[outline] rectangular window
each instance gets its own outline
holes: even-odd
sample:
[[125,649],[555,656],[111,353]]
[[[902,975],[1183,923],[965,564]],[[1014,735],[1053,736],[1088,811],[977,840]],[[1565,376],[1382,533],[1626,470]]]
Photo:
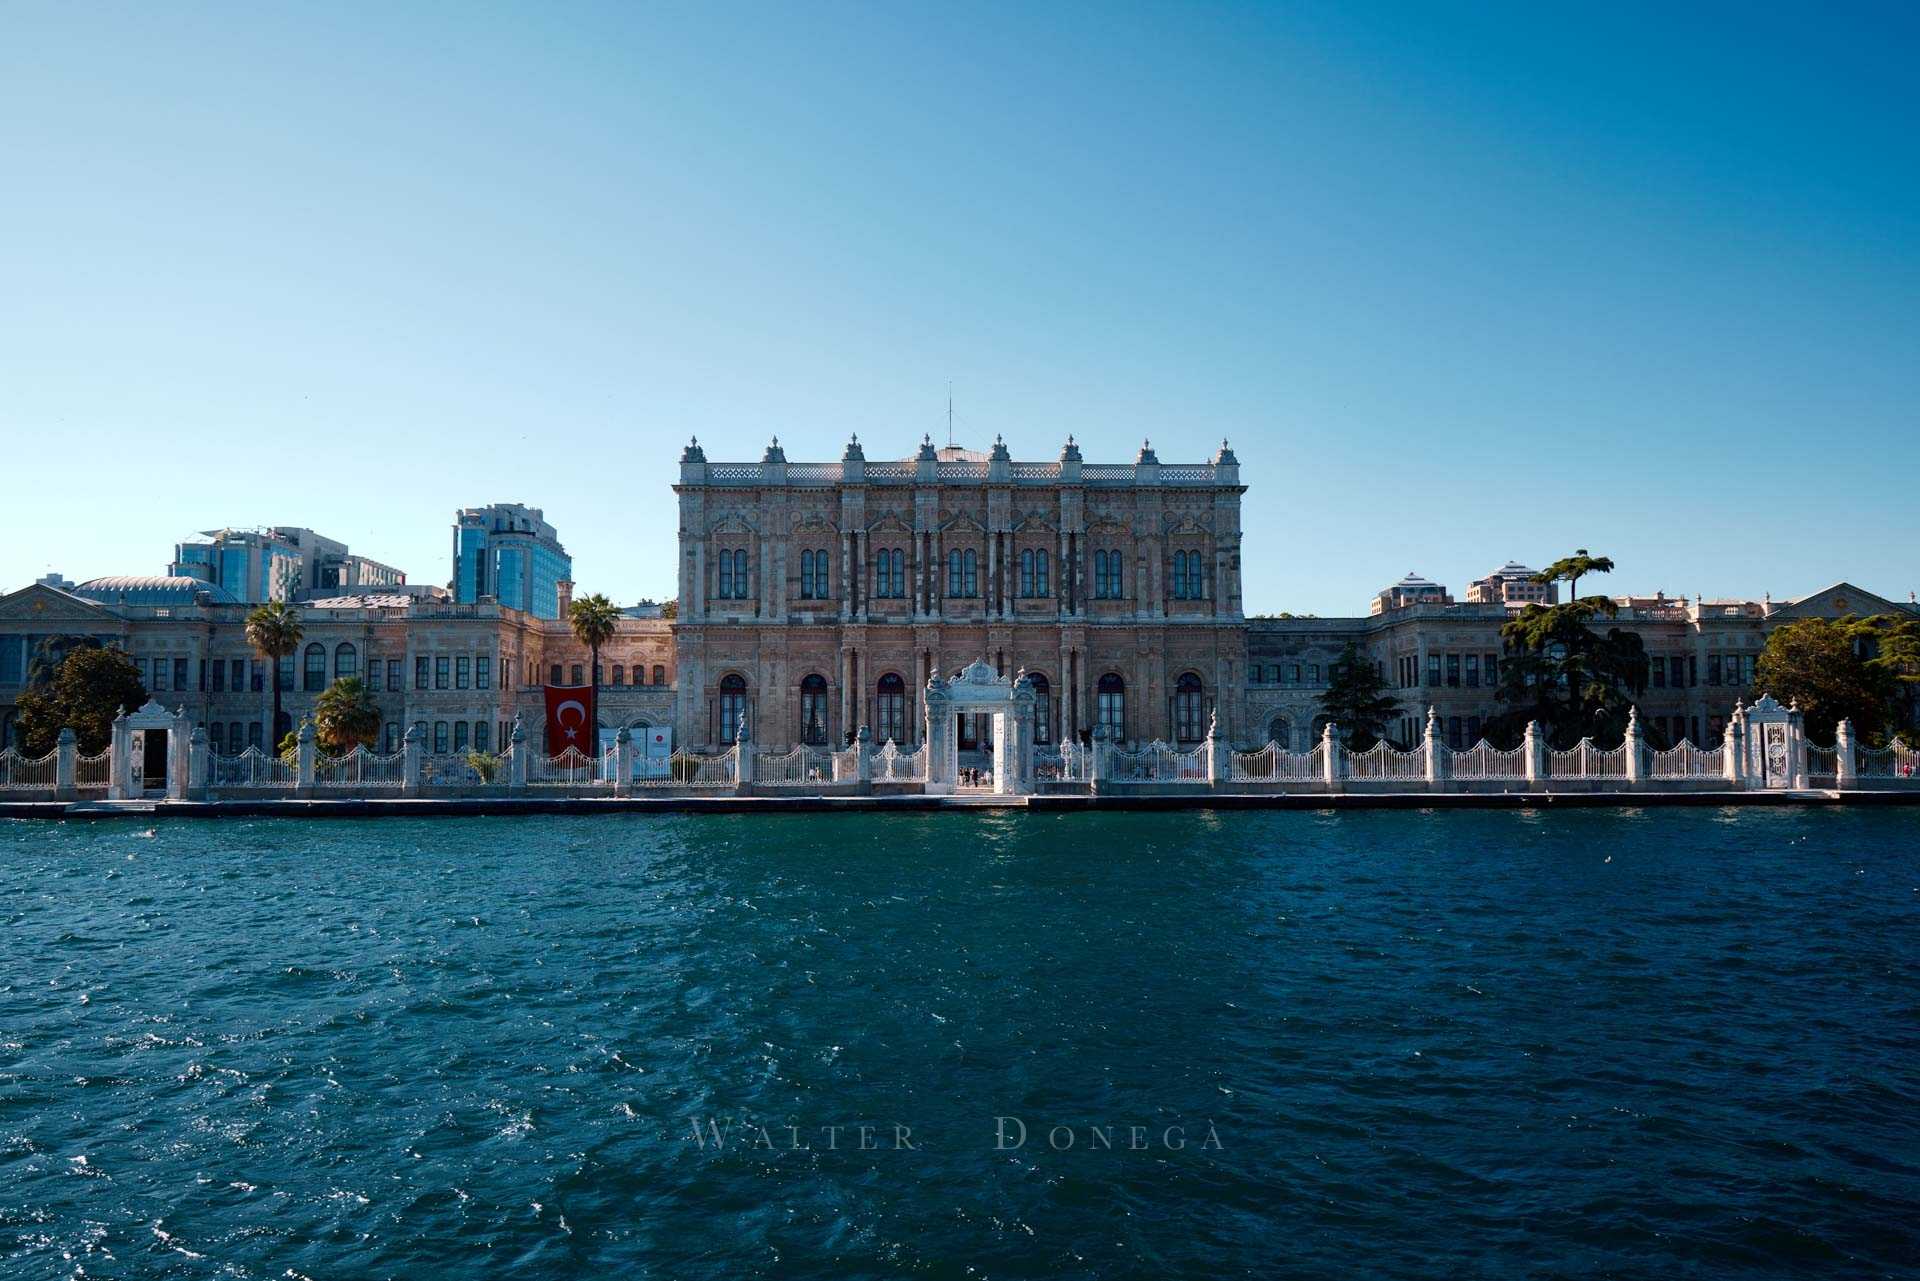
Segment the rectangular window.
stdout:
[[1651,682],[1652,688],[1666,688],[1666,659],[1662,656],[1655,656],[1650,660]]
[[473,722],[473,745],[476,751],[486,753],[490,751],[490,724],[483,720]]
[[570,665],[570,685],[579,686],[585,684],[585,674],[583,665],[578,663]]
[[1321,682],[1321,670],[1319,664],[1310,664],[1308,667],[1308,678],[1311,685],[1318,686]]
[[426,656],[416,656],[415,661],[415,688],[421,690],[430,688],[430,659]]
[[1289,679],[1292,684],[1299,684],[1302,680],[1302,666],[1296,663],[1289,665]]
[[450,680],[450,657],[442,655],[434,657],[434,688],[438,690],[444,690],[449,688]]
[[263,723],[259,721],[253,721],[248,723],[247,738],[247,743],[250,748],[261,749],[263,740]]
[[1690,688],[1698,685],[1698,662],[1697,655],[1688,655],[1686,659],[1687,669],[1687,682]]
[[370,659],[367,666],[366,677],[367,688],[371,691],[380,691],[382,687],[383,668],[381,662],[376,659]]
[[563,684],[563,672],[562,665],[558,663],[553,663],[550,667],[550,674],[549,683],[556,686]]
[[475,688],[483,690],[489,689],[491,684],[491,656],[483,655],[475,658]]
[[466,689],[470,687],[471,667],[471,660],[469,656],[462,655],[457,657],[455,661],[455,689]]
[[1426,683],[1428,687],[1439,687],[1442,683],[1442,660],[1440,655],[1436,653],[1430,653],[1427,657],[1427,678]]
[[226,669],[224,660],[214,660],[212,667],[212,691],[217,692],[225,692],[225,673]]
[[188,659],[183,656],[173,658],[172,685],[175,690],[183,691],[189,688],[189,668]]
[[1464,683],[1468,687],[1477,688],[1480,684],[1480,673],[1479,656],[1475,654],[1467,654],[1465,658]]
[[1719,686],[1722,682],[1722,656],[1717,653],[1708,655],[1707,682],[1708,686]]
[[1498,684],[1498,655],[1494,653],[1488,653],[1484,655],[1483,668],[1486,685],[1493,686]]
[[203,658],[198,661],[198,681],[197,688],[204,693],[208,687],[208,661]]
[[469,724],[465,720],[453,722],[453,749],[457,754],[466,752],[469,730]]
[[436,754],[445,755],[449,749],[449,726],[447,721],[436,721],[433,727],[433,749]]
[[1461,683],[1461,668],[1460,655],[1456,653],[1447,653],[1446,658],[1446,684],[1450,687],[1459,687]]
[[1456,715],[1447,717],[1447,738],[1449,747],[1455,750],[1465,750],[1462,741],[1462,727],[1461,718]]

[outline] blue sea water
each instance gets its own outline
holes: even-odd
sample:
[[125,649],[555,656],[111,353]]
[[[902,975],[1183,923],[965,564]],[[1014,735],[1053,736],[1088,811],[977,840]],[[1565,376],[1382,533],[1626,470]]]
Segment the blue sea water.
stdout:
[[1920,1245],[1920,810],[1728,810],[1572,812],[537,817],[524,819],[0,824],[0,1277],[530,1277],[1743,1277],[1912,1275]]

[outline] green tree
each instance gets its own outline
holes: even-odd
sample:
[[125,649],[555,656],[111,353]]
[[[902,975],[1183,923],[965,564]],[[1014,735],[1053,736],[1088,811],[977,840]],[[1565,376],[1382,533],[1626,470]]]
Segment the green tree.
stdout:
[[[1809,736],[1819,742],[1831,742],[1839,720],[1846,717],[1864,741],[1876,742],[1902,726],[1906,694],[1898,674],[1907,645],[1920,638],[1903,635],[1898,621],[1886,616],[1861,621],[1849,616],[1838,620],[1806,618],[1784,624],[1772,630],[1757,661],[1753,695],[1769,694],[1781,704],[1798,704]],[[1906,624],[1920,633],[1920,624]],[[1874,645],[1884,637],[1888,646]]]
[[303,637],[303,630],[297,610],[292,609],[283,602],[274,601],[259,605],[246,616],[245,631],[248,642],[266,659],[271,673],[273,725],[268,734],[269,740],[281,732],[282,712],[282,687],[280,673],[280,660],[295,654]]
[[1399,701],[1389,691],[1389,684],[1373,662],[1360,652],[1356,643],[1349,641],[1340,657],[1332,666],[1329,685],[1319,700],[1323,712],[1336,726],[1346,746],[1355,751],[1367,751],[1383,737],[1389,721],[1399,713]]
[[[1521,739],[1528,721],[1540,721],[1554,745],[1564,748],[1589,735],[1600,743],[1616,743],[1623,737],[1634,698],[1646,689],[1649,665],[1640,636],[1613,626],[1601,633],[1594,628],[1595,619],[1616,617],[1617,606],[1609,597],[1594,595],[1554,605],[1528,604],[1501,628],[1506,657],[1496,698],[1508,708],[1488,724],[1485,735],[1495,744],[1510,745]],[[1581,549],[1573,556],[1560,559],[1533,578],[1537,583],[1576,582],[1581,576],[1611,571],[1614,562]]]
[[68,634],[42,636],[29,654],[24,683],[29,687],[49,687],[66,657],[72,652],[86,648],[101,649],[100,641],[90,635]]
[[1911,734],[1920,729],[1920,618],[1887,614],[1870,616],[1856,622],[1848,620],[1847,625],[1868,669],[1891,681],[1893,693],[1887,735]]
[[666,601],[662,606],[662,618],[670,621],[677,619],[678,605],[677,598]]
[[1569,601],[1578,600],[1577,585],[1582,576],[1612,572],[1615,563],[1608,557],[1592,557],[1585,548],[1580,548],[1572,555],[1555,561],[1544,570],[1531,576],[1531,581],[1537,584],[1548,585],[1562,581],[1569,582]]
[[21,738],[20,751],[31,757],[41,757],[56,746],[61,728],[74,728],[80,753],[94,755],[105,749],[111,741],[113,721],[121,709],[135,710],[147,701],[148,693],[132,660],[120,650],[87,645],[68,652],[46,685],[23,691],[18,700],[18,730]]
[[618,607],[602,594],[598,593],[571,601],[568,611],[568,621],[575,637],[590,650],[590,724],[598,725],[598,689],[600,685],[600,649],[614,636],[620,615]]
[[317,697],[313,714],[316,743],[319,749],[333,756],[346,755],[361,745],[371,750],[377,745],[382,725],[382,715],[364,681],[357,677],[343,677],[335,680]]

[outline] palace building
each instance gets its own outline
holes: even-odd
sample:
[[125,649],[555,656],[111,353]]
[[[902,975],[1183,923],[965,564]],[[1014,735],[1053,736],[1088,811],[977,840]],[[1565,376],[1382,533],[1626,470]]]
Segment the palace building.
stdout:
[[[1376,594],[1365,617],[1246,617],[1241,596],[1241,465],[1225,443],[1208,462],[1161,464],[1149,444],[1131,463],[1086,463],[1070,438],[1053,462],[1015,461],[1003,441],[982,453],[923,441],[910,459],[868,461],[856,438],[837,462],[788,462],[776,440],[757,463],[709,462],[696,441],[680,457],[677,618],[648,603],[624,610],[596,674],[566,621],[572,563],[539,509],[501,503],[458,513],[449,588],[398,581],[354,590],[326,569],[279,573],[259,552],[324,552],[345,565],[345,547],[289,528],[262,535],[220,530],[205,558],[178,547],[170,575],[97,577],[76,585],[54,575],[0,599],[0,746],[10,742],[19,694],[51,660],[85,637],[126,650],[154,698],[203,724],[215,751],[270,748],[336,677],[362,677],[382,709],[387,750],[413,725],[434,756],[500,750],[517,717],[535,734],[543,723],[543,686],[596,683],[600,731],[671,727],[675,746],[712,752],[735,740],[744,720],[759,747],[841,746],[862,727],[907,751],[928,741],[928,680],[1026,678],[1035,746],[1087,740],[1099,725],[1118,743],[1197,744],[1213,722],[1232,746],[1308,749],[1326,722],[1320,701],[1349,645],[1380,671],[1403,706],[1389,737],[1413,744],[1431,707],[1450,746],[1469,748],[1497,714],[1503,625],[1516,609],[1555,596],[1514,561],[1469,586],[1465,601],[1415,572]],[[1913,610],[1843,582],[1790,602],[1620,596],[1614,625],[1640,633],[1651,660],[1650,685],[1638,701],[1642,725],[1656,743],[1716,744],[1736,698],[1749,690],[1765,635],[1784,620]],[[299,653],[281,662],[283,724],[274,732],[269,675],[244,633],[255,600],[292,598],[306,630]],[[962,763],[985,763],[988,716],[948,709]]]
[[[1241,593],[1239,466],[1225,444],[1208,462],[1162,464],[1148,444],[1131,464],[1088,464],[1070,438],[1053,462],[1016,462],[1002,440],[985,453],[923,443],[910,459],[869,461],[855,438],[838,463],[789,463],[776,439],[758,463],[709,462],[696,441],[682,455],[679,480],[679,620],[674,630],[680,739],[711,747],[730,741],[745,716],[758,743],[840,745],[863,724],[876,742],[918,743],[926,737],[920,693],[935,673],[949,679],[980,658],[1005,677],[1024,672],[1036,695],[1035,742],[1081,737],[1100,723],[1120,740],[1198,742],[1216,711],[1223,731],[1237,735],[1246,665]],[[962,754],[982,747],[982,727],[962,716],[957,739]]]

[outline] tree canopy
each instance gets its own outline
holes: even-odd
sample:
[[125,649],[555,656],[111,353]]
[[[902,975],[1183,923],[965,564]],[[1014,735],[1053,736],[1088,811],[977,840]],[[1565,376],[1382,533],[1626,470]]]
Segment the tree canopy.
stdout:
[[245,621],[245,632],[248,642],[268,661],[272,691],[273,725],[268,737],[280,733],[283,718],[279,660],[295,653],[303,637],[303,630],[298,613],[283,602],[273,601],[259,605],[248,614]]
[[1355,751],[1368,750],[1384,736],[1387,725],[1400,711],[1398,699],[1390,693],[1388,682],[1372,661],[1360,652],[1356,643],[1350,641],[1332,667],[1329,685],[1319,700],[1323,712],[1335,725],[1346,746]]
[[1840,718],[1848,719],[1863,742],[1876,743],[1912,727],[1912,702],[1920,681],[1920,621],[1879,614],[1862,620],[1849,616],[1836,620],[1807,617],[1774,628],[1757,660],[1753,695],[1768,694],[1783,704],[1798,704],[1811,739],[1831,743]]
[[313,718],[316,744],[319,749],[333,756],[349,754],[359,745],[372,750],[377,746],[382,726],[382,712],[374,702],[364,681],[357,677],[342,677],[334,681],[318,697],[314,705]]
[[[1564,748],[1588,736],[1603,744],[1618,743],[1624,735],[1633,700],[1647,687],[1649,665],[1641,637],[1613,626],[1602,633],[1595,629],[1595,619],[1616,617],[1618,607],[1609,597],[1594,595],[1554,605],[1529,604],[1501,627],[1506,657],[1496,698],[1508,708],[1486,727],[1487,738],[1502,745],[1517,742],[1529,721],[1540,721],[1553,745]],[[1581,549],[1573,556],[1560,559],[1534,578],[1537,582],[1576,581],[1581,575],[1611,571],[1614,562]]]
[[23,754],[33,757],[43,756],[56,746],[61,728],[74,728],[80,753],[95,756],[111,743],[113,721],[121,709],[135,710],[147,702],[148,693],[132,660],[120,650],[87,645],[69,650],[47,684],[22,691],[18,701],[18,726]]

